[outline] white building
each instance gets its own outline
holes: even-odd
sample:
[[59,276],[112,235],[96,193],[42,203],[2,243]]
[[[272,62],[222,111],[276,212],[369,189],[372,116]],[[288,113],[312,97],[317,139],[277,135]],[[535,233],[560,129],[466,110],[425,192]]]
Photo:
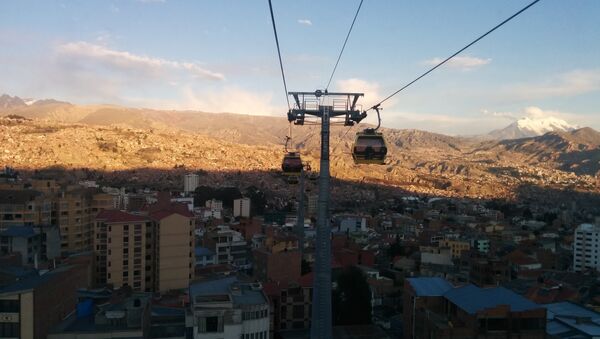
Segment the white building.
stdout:
[[207,200],[205,203],[205,207],[215,210],[222,210],[223,208],[223,202],[219,200],[213,199],[211,200]]
[[212,245],[211,248],[216,254],[215,264],[226,264],[241,267],[248,265],[248,252],[247,243],[241,233],[230,229],[227,225],[219,225],[216,230],[207,234]]
[[201,282],[191,284],[189,288],[190,296],[190,310],[186,316],[186,327],[192,327],[193,339],[216,339],[221,338],[252,339],[267,339],[269,335],[270,322],[269,313],[269,303],[260,283],[240,283],[236,277],[227,277],[219,279]]
[[581,224],[575,229],[574,240],[574,246],[573,250],[574,258],[573,270],[577,272],[584,271],[588,269],[593,269],[600,271],[600,248],[600,226],[591,224]]
[[250,198],[242,198],[240,199],[236,199],[234,200],[233,209],[233,213],[234,217],[239,217],[237,216],[246,217],[250,217],[250,206],[251,202]]
[[184,192],[187,193],[193,192],[199,185],[199,176],[196,174],[189,173],[191,174],[186,174],[184,177]]

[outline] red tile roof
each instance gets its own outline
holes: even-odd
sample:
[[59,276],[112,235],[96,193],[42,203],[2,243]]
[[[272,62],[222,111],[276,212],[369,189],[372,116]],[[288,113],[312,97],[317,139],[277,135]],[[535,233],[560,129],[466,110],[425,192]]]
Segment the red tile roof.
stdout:
[[99,212],[95,219],[104,220],[109,223],[126,222],[141,222],[148,221],[148,217],[132,214],[118,210],[104,210]]
[[310,272],[302,276],[298,279],[298,284],[303,287],[311,287],[313,286],[313,282],[314,276],[313,272]]
[[192,218],[195,216],[190,212],[186,204],[178,203],[171,203],[166,205],[150,205],[148,208],[150,216],[155,219],[160,220],[173,214],[179,214],[185,217]]

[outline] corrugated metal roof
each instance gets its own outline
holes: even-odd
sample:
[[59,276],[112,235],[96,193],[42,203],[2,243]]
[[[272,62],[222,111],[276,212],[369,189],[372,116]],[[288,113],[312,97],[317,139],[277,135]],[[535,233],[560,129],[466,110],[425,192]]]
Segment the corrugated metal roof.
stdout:
[[407,278],[408,281],[415,291],[417,296],[440,296],[444,295],[447,291],[451,290],[453,287],[448,281],[442,278],[436,277],[418,277],[416,278]]
[[14,226],[6,229],[0,232],[0,236],[13,237],[25,238],[29,238],[33,237],[37,234],[33,228],[34,227],[26,226]]
[[503,287],[487,288],[480,288],[472,284],[452,289],[445,293],[444,297],[465,311],[470,314],[474,314],[480,311],[500,305],[509,305],[512,311],[517,311],[517,312],[541,308],[542,306],[535,303]]
[[584,307],[571,302],[560,302],[558,303],[543,305],[547,310],[548,325],[547,329],[547,333],[556,335],[560,334],[576,332],[576,333],[588,336],[600,336],[600,314]]

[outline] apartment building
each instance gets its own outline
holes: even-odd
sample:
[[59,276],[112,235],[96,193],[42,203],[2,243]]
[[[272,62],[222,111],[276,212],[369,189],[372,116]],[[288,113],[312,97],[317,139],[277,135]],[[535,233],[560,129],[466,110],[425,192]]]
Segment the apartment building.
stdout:
[[168,207],[149,213],[154,223],[155,231],[155,245],[156,250],[155,255],[156,260],[155,264],[157,273],[155,290],[162,291],[187,288],[194,272],[194,227],[193,214],[184,209],[176,210]]
[[269,338],[269,303],[260,283],[246,283],[239,281],[236,276],[194,283],[189,286],[190,310],[187,314],[186,325],[191,330],[193,339],[216,339],[220,338],[265,339]]
[[62,321],[66,316],[74,311],[77,303],[76,292],[78,288],[88,288],[89,282],[87,272],[87,265],[66,265],[41,275],[33,275],[8,285],[0,287],[0,338],[45,339],[50,329]]
[[[115,287],[130,286],[136,291],[165,291],[175,289],[187,288],[192,276],[194,268],[193,241],[194,237],[193,232],[194,227],[193,216],[184,205],[173,204],[152,207],[147,215],[138,215],[116,210],[104,210],[99,213],[95,222],[95,229],[94,250],[96,254],[96,283],[100,285],[111,284]],[[173,206],[182,206],[178,208]]]
[[469,241],[454,240],[444,239],[445,240],[440,240],[438,246],[441,248],[450,248],[451,254],[453,259],[457,259],[460,258],[461,254],[466,251],[469,251],[471,245]]
[[242,198],[240,199],[234,199],[233,204],[233,216],[236,217],[246,217],[246,218],[250,217],[251,210],[250,207],[251,203],[251,199],[249,198]]
[[592,224],[580,224],[575,230],[574,234],[573,257],[573,271],[578,272],[585,271],[590,269],[600,271],[600,226]]
[[51,224],[52,208],[52,200],[40,192],[28,189],[11,189],[9,190],[0,190],[0,228],[5,228],[11,226],[30,226],[43,224],[47,225]]
[[226,264],[241,267],[248,264],[248,247],[247,243],[240,232],[235,231],[224,225],[220,225],[214,229],[206,232],[204,238],[205,246],[211,250],[216,254],[215,263],[218,264]]
[[94,249],[96,257],[96,285],[103,285],[109,284],[116,288],[128,285],[136,291],[153,291],[155,284],[154,224],[149,217],[136,215],[116,210],[104,210],[99,213],[96,219],[95,228]]

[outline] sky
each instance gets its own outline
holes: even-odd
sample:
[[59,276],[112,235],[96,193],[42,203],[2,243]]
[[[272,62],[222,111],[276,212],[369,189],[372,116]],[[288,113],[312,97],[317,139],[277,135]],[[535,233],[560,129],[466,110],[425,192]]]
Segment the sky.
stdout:
[[[114,104],[134,107],[285,116],[287,109],[267,0],[197,0],[1,0],[0,5],[0,92],[27,98],[52,98],[80,104]],[[482,134],[507,125],[521,117],[557,117],[573,124],[600,128],[600,0],[542,0],[528,10],[384,104],[382,114],[383,126],[393,128],[414,128],[454,135]],[[530,0],[469,0],[453,1],[365,0],[329,90],[364,92],[360,105],[368,108],[528,4]],[[360,0],[272,0],[289,91],[313,91],[325,87]]]

